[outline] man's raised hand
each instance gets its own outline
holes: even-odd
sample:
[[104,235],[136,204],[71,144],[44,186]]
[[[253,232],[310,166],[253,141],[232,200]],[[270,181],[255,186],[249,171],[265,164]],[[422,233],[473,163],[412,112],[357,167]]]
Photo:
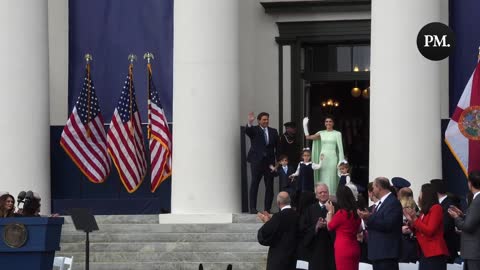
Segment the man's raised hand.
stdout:
[[254,112],[250,112],[248,115],[248,121],[250,125],[252,124],[255,119],[255,117]]

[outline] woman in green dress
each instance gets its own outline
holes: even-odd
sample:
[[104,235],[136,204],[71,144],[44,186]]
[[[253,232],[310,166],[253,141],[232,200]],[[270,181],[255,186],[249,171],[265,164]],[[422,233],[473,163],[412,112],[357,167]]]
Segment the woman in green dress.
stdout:
[[342,140],[342,136],[340,132],[333,129],[334,123],[333,117],[327,116],[325,119],[325,125],[326,129],[318,132],[312,135],[309,135],[307,127],[308,122],[308,118],[304,118],[304,128],[306,139],[313,141],[312,146],[312,162],[319,163],[321,154],[323,154],[324,158],[321,169],[314,171],[314,177],[315,183],[324,183],[328,185],[330,194],[335,194],[338,184],[338,174],[337,167],[340,161],[344,160],[344,156]]

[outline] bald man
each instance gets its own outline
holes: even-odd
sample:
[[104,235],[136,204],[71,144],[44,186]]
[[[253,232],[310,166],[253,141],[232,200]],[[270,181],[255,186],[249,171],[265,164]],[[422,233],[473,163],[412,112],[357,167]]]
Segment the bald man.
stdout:
[[269,246],[267,261],[267,270],[288,270],[295,269],[296,257],[295,258],[297,231],[297,222],[298,218],[296,212],[290,207],[290,198],[287,192],[280,192],[277,196],[277,204],[280,211],[272,216],[265,212],[263,213],[259,213],[258,216],[265,224],[259,229],[257,237],[260,244],[265,246]]

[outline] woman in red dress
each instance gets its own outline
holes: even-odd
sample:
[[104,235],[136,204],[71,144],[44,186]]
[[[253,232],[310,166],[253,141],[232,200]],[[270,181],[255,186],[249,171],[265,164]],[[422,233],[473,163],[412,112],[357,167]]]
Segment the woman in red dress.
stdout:
[[336,236],[334,246],[336,269],[339,270],[359,270],[360,252],[360,247],[357,238],[358,231],[359,233],[361,221],[357,213],[357,208],[356,201],[352,192],[347,186],[340,186],[336,193],[338,211],[337,209],[336,213],[333,204],[329,201],[326,206],[328,212],[326,217],[328,230],[336,232]]

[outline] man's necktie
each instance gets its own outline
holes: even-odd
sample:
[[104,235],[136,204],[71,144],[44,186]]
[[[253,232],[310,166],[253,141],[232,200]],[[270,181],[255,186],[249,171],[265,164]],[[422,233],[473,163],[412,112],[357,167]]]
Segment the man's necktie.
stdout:
[[263,128],[264,131],[265,141],[267,145],[269,144],[268,129],[269,128]]
[[285,174],[288,174],[288,170],[287,167],[283,167]]
[[373,213],[377,212],[381,204],[381,201],[379,201],[379,202],[373,210]]

